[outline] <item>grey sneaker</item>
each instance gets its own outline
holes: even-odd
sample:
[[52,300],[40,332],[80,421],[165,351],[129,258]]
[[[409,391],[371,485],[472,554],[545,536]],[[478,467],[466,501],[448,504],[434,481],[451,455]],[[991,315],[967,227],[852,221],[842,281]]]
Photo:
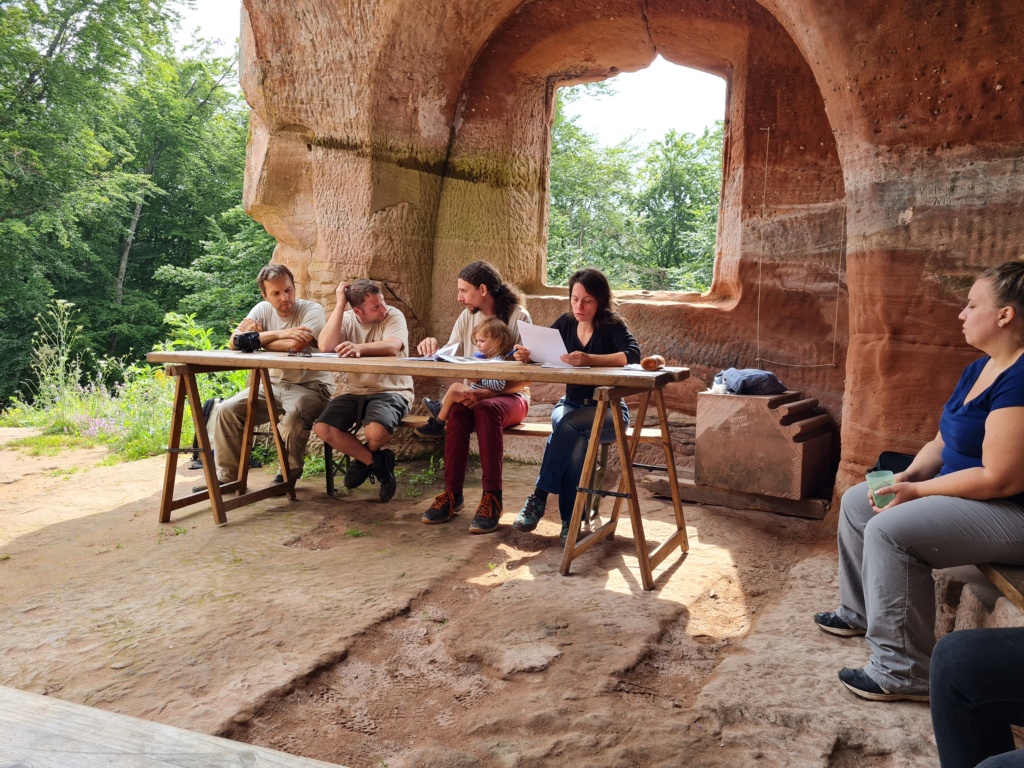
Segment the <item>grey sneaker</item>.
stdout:
[[839,671],[838,676],[841,683],[854,694],[865,699],[875,701],[896,701],[903,700],[923,702],[929,702],[929,692],[915,693],[903,693],[891,692],[883,688],[877,683],[862,669],[845,668]]
[[446,489],[437,496],[430,508],[423,513],[420,521],[426,524],[439,524],[448,522],[455,514],[463,509],[464,501],[461,493],[457,495]]
[[485,491],[469,528],[470,533],[476,534],[493,532],[497,528],[502,510],[502,505],[493,494]]
[[[571,522],[570,520],[562,520],[561,530],[559,536],[559,540],[562,546],[566,546]],[[585,530],[580,530],[577,536],[577,541],[578,541],[590,535],[590,532]]]
[[380,483],[379,500],[386,503],[394,496],[397,486],[397,482],[394,470],[396,462],[394,451],[386,448],[382,448],[373,453],[373,461],[372,472]]
[[823,631],[827,633],[843,637],[862,636],[866,634],[866,630],[849,624],[839,617],[835,611],[815,613],[814,620],[815,624]]
[[518,531],[523,532],[530,532],[535,530],[540,520],[545,515],[545,507],[532,493],[526,500],[522,509],[516,517],[513,523],[513,528]]

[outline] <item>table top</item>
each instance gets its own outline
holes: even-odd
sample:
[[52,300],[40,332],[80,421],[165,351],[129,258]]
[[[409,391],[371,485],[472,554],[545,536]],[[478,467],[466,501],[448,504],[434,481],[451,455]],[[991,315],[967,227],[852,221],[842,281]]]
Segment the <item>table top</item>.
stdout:
[[594,386],[628,387],[643,390],[652,390],[688,378],[690,369],[683,367],[666,367],[657,371],[632,370],[620,367],[566,368],[552,368],[512,361],[495,363],[485,362],[457,363],[390,357],[339,358],[335,356],[300,357],[278,352],[263,351],[248,353],[231,350],[211,351],[154,351],[147,354],[149,363],[230,369],[247,369],[268,368],[313,370],[333,372],[384,373],[433,378],[486,378],[513,381],[537,382]]

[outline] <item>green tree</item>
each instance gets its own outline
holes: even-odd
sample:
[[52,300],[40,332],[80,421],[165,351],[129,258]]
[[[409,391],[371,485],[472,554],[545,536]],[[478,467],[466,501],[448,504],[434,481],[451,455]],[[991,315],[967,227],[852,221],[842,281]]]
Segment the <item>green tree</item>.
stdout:
[[[566,114],[565,105],[596,88],[591,85],[558,90],[551,136],[550,191],[547,278],[551,284],[565,284],[573,271],[584,266],[596,266],[605,272],[614,288],[704,291],[711,287],[721,185],[723,126],[721,122],[698,138],[673,131],[641,151],[629,140],[612,147],[602,147],[596,137],[581,127],[577,119]],[[614,94],[605,84],[596,89],[601,96]]]
[[217,241],[219,216],[240,203],[248,115],[237,89],[228,86],[235,78],[234,62],[215,57],[202,40],[178,55],[171,48],[169,31],[177,19],[171,0],[15,0],[3,3],[0,20],[0,156],[0,263],[9,279],[0,285],[0,354],[13,363],[0,370],[0,403],[4,403],[28,376],[33,321],[53,296],[72,302],[81,309],[82,340],[94,355],[139,355],[161,338],[164,313],[179,303],[188,288],[178,283],[154,281],[154,273],[163,265],[187,267],[203,254],[203,243]]
[[224,341],[260,298],[255,279],[259,270],[270,261],[276,241],[238,205],[220,215],[212,224],[212,238],[203,243],[203,253],[189,267],[164,266],[157,270],[155,278],[165,283],[178,285],[188,292],[179,302],[179,312],[195,316],[197,326],[215,329],[215,340]]
[[593,265],[603,269],[616,284],[627,279],[629,259],[623,257],[637,248],[637,227],[628,205],[638,153],[628,140],[610,148],[601,147],[596,137],[579,127],[578,118],[566,115],[565,105],[578,98],[584,90],[606,94],[611,92],[607,87],[580,86],[558,90],[552,131],[547,279],[550,283],[564,285],[572,273],[581,267]]
[[0,396],[5,400],[28,373],[34,319],[46,306],[55,275],[71,281],[85,272],[92,254],[82,240],[80,227],[85,221],[102,219],[112,206],[128,204],[142,182],[123,166],[116,137],[119,132],[109,105],[120,97],[118,86],[137,58],[155,45],[169,44],[168,23],[173,19],[166,0],[55,0],[46,4],[31,0],[4,1],[0,18],[0,244],[0,267],[8,278],[0,284],[0,354],[8,363],[0,373]]
[[640,218],[645,236],[643,266],[649,273],[647,288],[707,291],[711,280],[721,185],[723,124],[720,120],[713,129],[707,128],[699,139],[692,134],[670,131],[663,139],[650,143],[639,171],[640,187],[633,201],[634,212]]

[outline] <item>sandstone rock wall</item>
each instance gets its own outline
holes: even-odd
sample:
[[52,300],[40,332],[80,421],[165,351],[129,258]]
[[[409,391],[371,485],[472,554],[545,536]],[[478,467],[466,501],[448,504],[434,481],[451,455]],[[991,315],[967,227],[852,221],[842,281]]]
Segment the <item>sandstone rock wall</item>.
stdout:
[[385,282],[391,300],[409,314],[413,336],[445,335],[455,315],[454,276],[465,262],[485,257],[526,290],[538,321],[550,321],[564,306],[564,288],[544,285],[549,129],[555,88],[642,68],[657,55],[727,77],[729,85],[723,193],[716,275],[710,295],[624,295],[622,310],[645,348],[692,367],[695,379],[671,392],[672,407],[692,413],[697,392],[719,368],[759,366],[775,370],[788,385],[818,399],[842,426],[841,486],[850,483],[882,449],[912,451],[934,433],[939,408],[971,350],[964,348],[955,316],[973,274],[985,266],[1017,255],[1015,210],[1021,197],[1021,45],[1024,21],[998,0],[947,3],[873,0],[843,7],[806,0],[532,0],[456,0],[427,4],[404,0],[296,0],[290,4],[243,0],[242,83],[254,112],[246,181],[246,208],[280,241],[276,257],[297,269],[301,290],[331,306],[334,284],[341,277],[369,276]]

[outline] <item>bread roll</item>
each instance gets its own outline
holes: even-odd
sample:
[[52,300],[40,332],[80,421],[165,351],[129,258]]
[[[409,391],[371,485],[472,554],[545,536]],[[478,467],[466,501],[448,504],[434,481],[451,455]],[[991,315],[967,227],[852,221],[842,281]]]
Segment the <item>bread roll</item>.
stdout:
[[665,366],[666,362],[663,356],[659,355],[650,355],[652,356],[644,357],[641,361],[641,367],[645,370],[652,371],[661,369]]

